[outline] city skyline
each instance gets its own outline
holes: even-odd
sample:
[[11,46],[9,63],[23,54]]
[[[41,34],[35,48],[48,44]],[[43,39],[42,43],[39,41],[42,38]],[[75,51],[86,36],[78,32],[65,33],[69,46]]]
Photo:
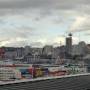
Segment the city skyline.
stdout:
[[90,41],[88,40],[90,36],[90,23],[89,19],[90,15],[89,16],[90,6],[90,0],[50,0],[0,0],[0,46],[23,46],[27,45],[41,47],[47,44],[53,45],[56,46],[60,45],[60,40],[61,42],[61,44],[65,44],[65,36],[72,31],[74,44],[78,43],[78,42],[83,40],[84,41],[87,43],[90,43]]

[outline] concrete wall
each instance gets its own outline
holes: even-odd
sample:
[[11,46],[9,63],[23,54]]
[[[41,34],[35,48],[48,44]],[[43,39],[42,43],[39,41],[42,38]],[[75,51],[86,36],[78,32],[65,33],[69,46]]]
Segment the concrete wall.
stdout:
[[60,78],[47,80],[33,81],[28,82],[16,83],[12,84],[0,85],[0,90],[90,90],[90,75],[85,75],[83,76],[76,76],[72,77]]

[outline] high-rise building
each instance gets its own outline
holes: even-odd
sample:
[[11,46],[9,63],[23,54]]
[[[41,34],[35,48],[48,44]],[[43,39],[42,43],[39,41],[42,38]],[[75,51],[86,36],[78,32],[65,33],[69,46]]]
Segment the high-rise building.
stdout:
[[67,55],[71,55],[72,49],[72,34],[71,33],[67,35],[69,36],[66,37],[66,53]]
[[54,50],[53,46],[49,45],[47,45],[43,47],[42,54],[45,55],[52,55],[53,54],[53,50]]
[[31,53],[31,47],[29,46],[25,46],[25,51],[24,52],[26,56],[28,53]]

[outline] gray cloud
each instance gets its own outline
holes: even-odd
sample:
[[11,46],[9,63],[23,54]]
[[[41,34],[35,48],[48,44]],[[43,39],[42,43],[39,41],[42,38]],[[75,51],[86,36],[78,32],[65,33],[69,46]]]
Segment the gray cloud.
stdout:
[[41,8],[39,7],[47,8],[51,8],[49,7],[54,8],[68,9],[66,8],[70,9],[75,8],[80,5],[85,5],[83,4],[89,5],[90,4],[90,0],[72,0],[74,1],[70,0],[64,0],[66,1],[62,0],[3,0],[5,1],[0,0],[0,8],[14,8],[12,9],[17,8],[38,8],[36,7]]
[[12,44],[12,42],[8,44],[4,45],[7,46],[8,46],[11,47],[9,46],[14,47],[22,47],[28,45],[28,43],[24,41],[18,41],[14,42]]
[[2,9],[6,11],[8,10],[9,13],[11,11],[12,12],[16,10],[20,10],[21,9],[22,10],[27,9],[31,10],[29,9],[38,9],[43,11],[43,10],[47,11],[48,10],[58,9],[59,10],[81,10],[83,7],[85,10],[85,6],[86,8],[90,8],[89,4],[90,6],[90,0],[3,0],[5,1],[1,0],[0,1],[0,9],[2,13]]
[[77,16],[75,20],[71,25],[69,30],[68,31],[73,33],[74,32],[78,32],[83,33],[81,32],[86,32],[90,31],[90,16],[88,15],[84,15],[86,16]]
[[[72,20],[74,19],[71,20],[67,17],[71,17],[74,16],[72,17],[82,16],[83,18],[83,15],[88,15],[89,17],[90,13],[90,0],[0,0],[0,25],[5,25],[5,28],[1,28],[0,31],[2,31],[2,36],[10,38],[13,37],[15,38],[16,37],[26,38],[25,39],[31,36],[35,36],[36,35],[37,37],[38,32],[36,27],[32,27],[25,24],[27,24],[27,19],[25,23],[21,23],[25,21],[23,19],[28,17],[29,19],[29,20],[33,18],[32,23],[33,21],[35,26],[36,25],[37,27],[38,23],[34,23],[36,22],[40,22],[41,19],[47,19],[47,17],[51,17],[54,18],[52,16],[58,17],[53,19],[55,20],[51,20],[55,23],[54,24],[62,23],[61,24],[65,25],[65,23],[70,23],[70,25],[71,23],[70,28],[74,29],[71,27],[73,26],[72,24],[77,21]],[[86,20],[82,25],[78,27],[77,25],[75,28],[75,30],[76,28],[78,32],[83,31],[87,29],[89,30],[90,29],[89,25],[90,27],[90,22]],[[37,43],[32,43],[32,45],[36,45],[40,46],[43,44],[39,42],[35,42]],[[20,45],[20,43],[23,43],[21,42],[16,42],[19,43],[18,45]],[[9,18],[15,18],[13,19],[7,19]],[[84,23],[87,21],[87,24]],[[48,19],[48,21],[50,20],[52,19]],[[29,15],[33,14],[32,15],[32,16]],[[17,22],[20,21],[19,23]],[[72,21],[70,22],[67,21]],[[9,23],[8,25],[6,24]],[[7,29],[7,34],[6,32]],[[13,43],[12,45],[14,45]],[[14,17],[11,17],[12,16]],[[20,18],[21,17],[23,18]],[[14,21],[16,22],[13,22]],[[8,26],[9,25],[11,26]]]
[[32,42],[31,41],[30,46],[37,47],[42,47],[43,45],[43,43],[39,42]]
[[[1,35],[0,38],[2,35],[2,39],[3,37],[7,38],[5,37],[9,38],[13,38],[12,37],[14,38],[19,37],[24,38],[28,38],[30,36],[35,36],[36,34],[32,31],[34,31],[33,28],[30,28],[30,29],[27,27],[21,27],[14,29],[10,30],[6,29],[8,30],[4,29],[1,30],[3,31],[0,30],[2,33],[0,35]],[[27,30],[27,28],[28,28],[28,29]],[[6,34],[6,32],[7,32],[7,33]]]

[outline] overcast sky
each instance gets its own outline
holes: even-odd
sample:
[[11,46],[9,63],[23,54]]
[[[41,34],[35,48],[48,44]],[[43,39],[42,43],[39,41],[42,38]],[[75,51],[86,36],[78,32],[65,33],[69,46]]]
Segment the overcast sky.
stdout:
[[60,40],[63,45],[65,42],[65,35],[70,32],[74,33],[73,34],[73,43],[75,43],[75,44],[79,42],[79,40],[83,40],[87,42],[85,43],[90,43],[90,39],[89,41],[90,35],[90,0],[0,0],[0,46],[23,46],[27,45],[36,46],[40,47],[46,44],[51,44],[55,46],[59,45],[60,42]]

